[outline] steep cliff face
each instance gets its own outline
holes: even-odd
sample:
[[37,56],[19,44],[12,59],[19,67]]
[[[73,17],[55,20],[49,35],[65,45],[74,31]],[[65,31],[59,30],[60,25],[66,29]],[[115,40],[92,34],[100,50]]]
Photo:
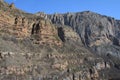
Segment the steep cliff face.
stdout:
[[[105,55],[110,52],[111,54],[116,56],[117,54],[120,55],[118,52],[119,52],[119,47],[118,47],[120,44],[119,42],[120,36],[119,37],[120,31],[119,33],[120,21],[118,20],[116,20],[113,18],[94,13],[89,11],[84,11],[86,12],[77,13],[73,13],[59,14],[49,15],[49,17],[54,24],[58,24],[70,26],[74,31],[78,33],[81,39],[83,44],[88,47],[92,49],[94,49],[92,50],[101,54],[99,55]],[[103,50],[107,47],[105,46],[109,46],[109,50]],[[115,51],[111,50],[114,49]],[[116,48],[117,46],[117,50]]]

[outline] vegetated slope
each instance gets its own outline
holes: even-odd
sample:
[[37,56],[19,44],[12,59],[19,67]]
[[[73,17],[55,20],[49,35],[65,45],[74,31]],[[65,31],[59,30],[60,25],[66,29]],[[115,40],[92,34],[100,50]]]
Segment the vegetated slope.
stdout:
[[[95,48],[98,46],[103,46],[103,44],[107,46],[106,44],[111,43],[110,49],[108,46],[107,48],[111,50],[111,46],[113,46],[113,49],[119,49],[119,46],[113,45],[114,43],[113,38],[109,38],[108,34],[114,35],[114,33],[110,29],[106,27],[104,37],[100,36],[101,42],[94,40],[94,39],[98,38],[97,32],[99,32],[104,33],[104,31],[101,27],[104,24],[104,25],[109,27],[110,26],[106,25],[110,23],[106,22],[106,16],[104,21],[104,17],[98,16],[102,17],[98,20],[98,27],[100,27],[101,31],[97,28],[92,27],[93,23],[97,24],[95,19],[94,21],[94,17],[91,17],[92,16],[97,16],[99,15],[89,12],[85,12],[73,14],[69,14],[69,18],[68,16],[67,18],[68,14],[61,14],[56,16],[43,14],[37,14],[37,16],[32,14],[26,13],[22,11],[15,8],[14,4],[9,5],[3,1],[0,1],[0,71],[1,69],[0,76],[0,80],[38,80],[42,79],[47,80],[65,80],[63,79],[73,80],[77,79],[80,80],[95,80],[104,79],[108,80],[109,79],[119,78],[119,66],[117,61],[113,61],[111,60],[115,57],[110,55],[112,54],[107,54],[108,59],[104,59],[104,57],[100,57],[93,53],[88,49],[89,47],[94,50],[98,50]],[[95,37],[91,35],[94,30],[98,30],[94,33]],[[82,16],[79,16],[73,17],[77,14]],[[80,18],[75,20],[74,22],[74,18]],[[105,50],[100,54],[104,54]],[[101,26],[99,26],[99,21],[100,22]],[[118,30],[116,27],[116,31]]]

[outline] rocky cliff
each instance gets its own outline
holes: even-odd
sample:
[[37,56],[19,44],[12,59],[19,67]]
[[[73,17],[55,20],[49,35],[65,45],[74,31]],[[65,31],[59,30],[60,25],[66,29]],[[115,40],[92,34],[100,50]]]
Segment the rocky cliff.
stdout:
[[120,59],[119,52],[120,54],[119,39],[119,31],[120,21],[110,17],[105,16],[95,13],[88,11],[76,13],[57,14],[49,15],[41,12],[36,14],[34,14],[26,13],[16,8],[14,4],[8,4],[6,3],[2,0],[0,0],[0,80],[119,80],[120,78],[120,61],[119,63]]
[[87,47],[88,47],[97,53],[101,55],[106,55],[108,54],[113,55],[117,57],[120,57],[119,50],[120,49],[119,46],[119,33],[120,21],[118,20],[113,19],[115,18],[105,16],[103,15],[98,14],[93,12],[87,11],[83,12],[73,13],[59,14],[49,15],[49,19],[51,19],[51,21],[55,24],[66,25],[70,27],[76,32],[78,33],[81,39],[83,44]]

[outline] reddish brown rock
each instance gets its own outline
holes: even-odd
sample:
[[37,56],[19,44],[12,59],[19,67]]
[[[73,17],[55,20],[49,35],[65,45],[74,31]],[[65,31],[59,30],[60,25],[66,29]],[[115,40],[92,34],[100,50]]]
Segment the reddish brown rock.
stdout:
[[31,35],[38,41],[39,41],[40,44],[47,44],[51,45],[56,44],[57,45],[61,45],[61,41],[58,36],[57,33],[57,29],[55,29],[54,25],[51,24],[50,21],[46,20],[41,20],[39,21],[38,21],[32,25]]

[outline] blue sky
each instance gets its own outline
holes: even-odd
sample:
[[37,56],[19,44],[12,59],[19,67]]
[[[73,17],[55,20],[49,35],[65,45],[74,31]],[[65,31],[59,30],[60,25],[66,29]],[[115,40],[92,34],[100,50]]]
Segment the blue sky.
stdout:
[[50,14],[57,12],[58,13],[74,12],[89,11],[87,10],[91,11],[105,15],[113,17],[115,17],[116,19],[120,19],[120,0],[4,0],[7,1],[9,3],[10,3],[14,2],[17,8],[18,8],[30,13],[43,12]]

